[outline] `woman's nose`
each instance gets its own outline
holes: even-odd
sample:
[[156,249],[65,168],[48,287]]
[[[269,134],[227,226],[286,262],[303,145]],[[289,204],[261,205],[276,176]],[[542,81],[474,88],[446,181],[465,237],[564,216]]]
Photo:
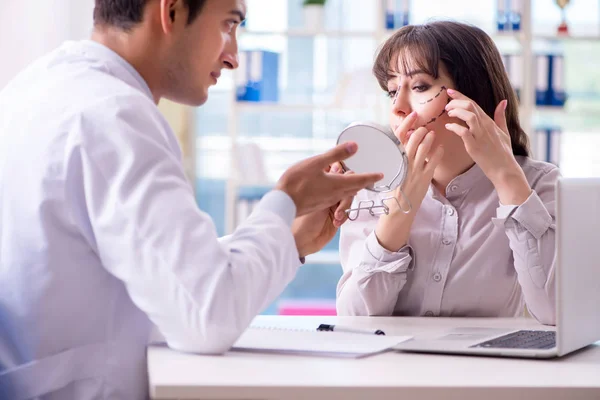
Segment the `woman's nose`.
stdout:
[[392,101],[392,109],[394,113],[399,116],[406,116],[412,112],[410,105],[405,96],[399,89]]

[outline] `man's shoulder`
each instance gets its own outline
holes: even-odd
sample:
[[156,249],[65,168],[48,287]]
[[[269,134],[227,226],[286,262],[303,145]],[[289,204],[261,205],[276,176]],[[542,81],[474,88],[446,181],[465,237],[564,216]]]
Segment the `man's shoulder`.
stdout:
[[21,109],[27,104],[30,113],[52,113],[54,117],[79,114],[84,112],[93,114],[106,109],[111,110],[122,108],[131,108],[152,110],[157,108],[153,101],[147,94],[111,73],[110,68],[100,62],[96,62],[77,57],[65,52],[64,48],[60,48],[37,60],[21,72],[0,92],[0,103],[9,108]]
[[163,141],[172,141],[170,128],[151,96],[143,85],[135,79],[130,71],[125,70],[110,60],[88,57],[60,48],[35,62],[12,81],[0,94],[0,127],[10,131],[18,130],[33,141],[43,131],[46,137],[69,137],[72,142],[77,143],[90,142],[95,143],[119,136],[143,134],[148,137],[153,136]]

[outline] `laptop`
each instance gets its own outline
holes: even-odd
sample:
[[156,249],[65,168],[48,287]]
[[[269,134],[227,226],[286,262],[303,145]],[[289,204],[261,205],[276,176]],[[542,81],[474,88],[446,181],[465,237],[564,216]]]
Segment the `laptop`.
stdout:
[[398,350],[414,352],[482,355],[533,358],[550,358],[563,356],[592,344],[600,340],[600,247],[600,178],[561,178],[557,181],[556,200],[556,253],[555,257],[556,301],[556,328],[540,325],[540,330],[510,330],[494,328],[455,328],[436,337],[409,340],[394,347]]

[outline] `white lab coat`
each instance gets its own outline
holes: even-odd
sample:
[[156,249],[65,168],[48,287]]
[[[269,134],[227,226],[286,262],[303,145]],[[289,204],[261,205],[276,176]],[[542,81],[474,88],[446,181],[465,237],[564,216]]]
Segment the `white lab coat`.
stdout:
[[192,187],[187,183],[176,138],[153,102],[150,91],[140,75],[118,55],[95,42],[69,42],[23,71],[0,95],[0,398],[13,400],[40,397],[45,400],[140,399],[147,398],[146,346],[155,325],[171,347],[187,352],[221,353],[227,350],[255,316],[275,298],[291,280],[300,264],[290,226],[297,209],[285,193],[274,190],[262,199],[253,215],[231,236],[219,240],[210,217],[197,208]]

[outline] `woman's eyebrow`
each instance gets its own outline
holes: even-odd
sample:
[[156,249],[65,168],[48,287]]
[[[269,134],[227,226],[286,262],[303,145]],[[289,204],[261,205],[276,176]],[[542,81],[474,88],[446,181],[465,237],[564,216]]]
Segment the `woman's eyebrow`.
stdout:
[[401,77],[403,76],[411,78],[417,75],[423,74],[428,75],[430,74],[426,71],[422,69],[417,69],[415,70],[407,71],[407,72],[403,74],[399,72],[395,71],[388,71],[387,76],[388,74],[388,81],[393,80],[391,79]]
[[410,77],[412,77],[416,75],[423,74],[428,74],[425,70],[421,69],[419,69],[415,70],[408,71],[403,75]]

